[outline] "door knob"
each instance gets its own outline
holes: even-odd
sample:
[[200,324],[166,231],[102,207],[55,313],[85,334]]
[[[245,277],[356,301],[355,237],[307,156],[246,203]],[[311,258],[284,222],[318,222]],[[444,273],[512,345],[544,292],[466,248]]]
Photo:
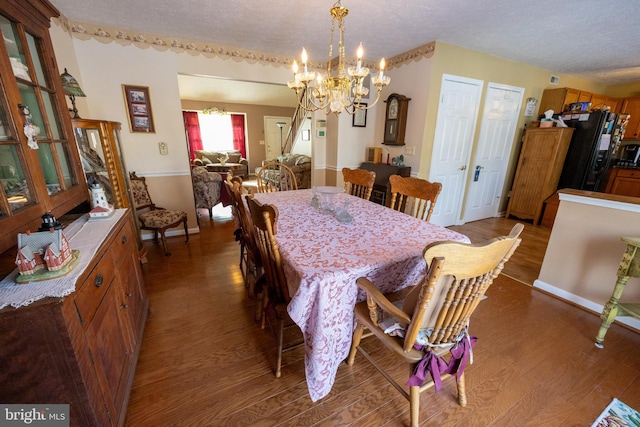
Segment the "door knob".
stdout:
[[459,170],[463,171],[466,170],[467,166],[465,165],[461,165],[463,166],[459,167]]

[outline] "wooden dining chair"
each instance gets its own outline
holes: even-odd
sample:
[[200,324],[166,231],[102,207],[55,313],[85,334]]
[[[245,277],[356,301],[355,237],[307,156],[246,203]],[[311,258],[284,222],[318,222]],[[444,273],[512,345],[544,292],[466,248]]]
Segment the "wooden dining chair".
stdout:
[[[393,305],[394,296],[382,294],[372,282],[362,276],[357,281],[358,287],[366,292],[366,301],[357,304],[354,309],[357,323],[353,336],[352,346],[347,361],[352,366],[357,351],[373,364],[410,403],[411,427],[417,427],[419,423],[419,405],[420,393],[435,386],[437,393],[443,380],[454,375],[457,379],[458,403],[466,407],[464,368],[473,361],[468,358],[476,338],[470,336],[468,330],[470,317],[493,281],[500,273],[520,242],[519,236],[524,228],[522,224],[516,224],[508,236],[496,238],[480,244],[470,244],[448,241],[438,242],[428,245],[422,253],[428,267],[422,282],[405,292],[405,299]],[[360,344],[365,328],[409,367],[410,376],[407,384],[409,391],[389,374]]]
[[262,328],[268,319],[269,313],[273,312],[278,322],[277,333],[278,349],[275,376],[281,377],[282,353],[303,343],[296,341],[284,348],[285,323],[297,328],[295,324],[290,321],[287,311],[287,304],[291,301],[278,244],[276,240],[278,213],[277,207],[269,204],[262,204],[250,195],[245,196],[255,231],[255,240],[261,256],[266,286],[263,295]]
[[164,253],[167,256],[171,255],[167,248],[165,233],[167,229],[176,227],[183,223],[186,238],[185,242],[189,242],[189,238],[187,222],[187,214],[182,211],[165,209],[157,206],[153,203],[149,194],[145,177],[138,177],[135,172],[130,172],[130,181],[134,204],[134,207],[140,222],[140,228],[144,230],[150,230],[154,232],[154,241],[157,241],[158,234],[160,234]]
[[228,175],[224,182],[227,191],[230,197],[232,206],[232,211],[237,228],[236,235],[240,245],[240,260],[239,264],[248,297],[257,299],[255,321],[261,321],[262,317],[261,306],[261,295],[257,295],[255,287],[256,283],[262,272],[262,264],[260,254],[257,247],[254,236],[254,228],[246,206],[242,198],[245,193],[241,178]]
[[355,169],[343,168],[342,170],[344,182],[344,188],[346,193],[359,197],[366,200],[370,200],[371,195],[376,176],[375,172],[362,169]]
[[442,184],[438,182],[431,182],[427,180],[411,177],[402,177],[398,175],[391,175],[389,179],[391,196],[390,200],[389,207],[393,209],[423,220],[429,221],[435,207],[438,196],[442,189]]
[[280,191],[297,190],[298,188],[294,172],[287,166],[278,162],[269,162],[264,164],[258,172],[257,177],[257,184],[258,192],[262,193]]

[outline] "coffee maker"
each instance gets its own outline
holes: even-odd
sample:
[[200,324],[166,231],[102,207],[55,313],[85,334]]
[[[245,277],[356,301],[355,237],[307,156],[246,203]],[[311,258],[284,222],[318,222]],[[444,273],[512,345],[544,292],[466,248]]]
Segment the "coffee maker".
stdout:
[[620,160],[617,165],[632,166],[640,166],[638,163],[640,155],[640,144],[628,144],[621,147]]

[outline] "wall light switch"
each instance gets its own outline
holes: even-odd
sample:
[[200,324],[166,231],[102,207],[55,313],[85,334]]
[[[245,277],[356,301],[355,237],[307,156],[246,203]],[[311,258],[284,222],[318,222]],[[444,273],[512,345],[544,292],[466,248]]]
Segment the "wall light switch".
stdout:
[[415,146],[405,146],[405,154],[410,155],[415,155]]
[[168,144],[165,142],[160,142],[158,143],[159,151],[160,155],[168,155]]
[[260,140],[259,143],[261,145],[265,145],[265,141],[264,140]]

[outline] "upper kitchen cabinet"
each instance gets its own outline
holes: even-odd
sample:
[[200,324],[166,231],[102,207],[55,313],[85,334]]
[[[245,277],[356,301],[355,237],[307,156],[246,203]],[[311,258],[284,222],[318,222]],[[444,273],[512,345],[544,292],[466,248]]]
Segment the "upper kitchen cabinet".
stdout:
[[555,89],[548,89],[544,90],[539,109],[539,114],[543,114],[547,110],[551,109],[556,113],[560,113],[568,110],[570,104],[578,102],[592,102],[592,109],[604,109],[605,106],[610,108],[610,111],[616,112],[619,103],[619,99],[571,88],[557,88]]
[[83,178],[80,159],[73,135],[71,122],[48,30],[51,18],[60,14],[47,0],[3,0],[0,4],[0,33],[2,37],[0,44],[0,180],[0,253],[16,244],[17,233],[37,229],[41,223],[41,217],[46,211],[60,217],[89,199],[86,182]]
[[622,112],[630,114],[630,116],[623,139],[634,139],[632,140],[640,139],[640,97],[635,98],[628,98],[623,100],[621,111]]

